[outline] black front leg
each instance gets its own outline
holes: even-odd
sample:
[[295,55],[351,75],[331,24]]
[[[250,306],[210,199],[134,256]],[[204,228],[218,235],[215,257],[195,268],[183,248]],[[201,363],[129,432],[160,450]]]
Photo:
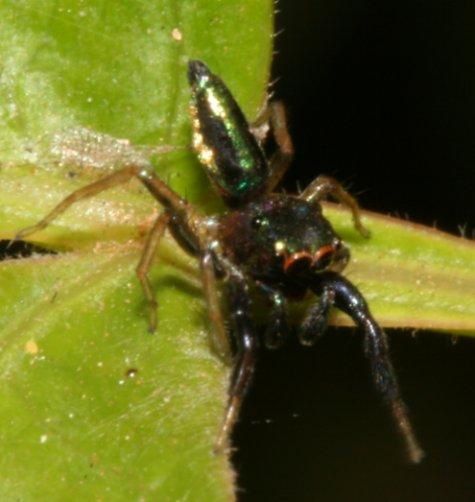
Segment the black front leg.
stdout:
[[254,375],[258,345],[258,341],[251,318],[251,303],[247,284],[244,277],[238,271],[232,271],[228,281],[228,297],[230,314],[236,339],[237,351],[230,384],[228,406],[215,447],[216,452],[221,451],[226,444],[226,440],[238,416],[244,398]]
[[279,290],[257,280],[256,284],[267,297],[272,305],[268,319],[268,323],[264,335],[264,342],[267,349],[276,349],[281,347],[288,334],[287,303],[284,294]]
[[377,388],[390,408],[396,424],[404,439],[410,460],[415,463],[420,462],[424,454],[417,440],[408,416],[407,408],[401,397],[398,382],[390,359],[387,338],[386,334],[374,319],[364,298],[357,288],[345,278],[334,272],[325,272],[312,277],[310,286],[317,295],[326,295],[329,291],[333,291],[333,304],[352,318],[358,327],[364,331],[364,343],[365,353],[370,362],[374,381]]

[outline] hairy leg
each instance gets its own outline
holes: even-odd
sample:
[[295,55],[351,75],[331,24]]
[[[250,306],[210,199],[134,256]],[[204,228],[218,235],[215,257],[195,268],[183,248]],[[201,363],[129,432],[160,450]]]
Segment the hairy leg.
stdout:
[[243,400],[251,382],[255,369],[258,341],[251,318],[250,309],[250,301],[248,287],[243,277],[238,273],[229,277],[228,284],[230,315],[234,327],[237,346],[237,352],[230,385],[228,404],[223,421],[215,446],[215,452],[221,452],[225,446],[227,438],[238,417]]
[[148,273],[153,260],[155,251],[166,227],[172,221],[175,229],[181,224],[189,233],[191,226],[198,228],[200,217],[192,210],[191,206],[156,176],[152,170],[142,166],[127,166],[95,182],[76,190],[63,200],[48,214],[36,224],[20,231],[12,242],[25,238],[36,232],[45,228],[75,203],[94,196],[106,190],[128,182],[132,178],[136,178],[141,181],[158,202],[164,205],[167,210],[158,217],[149,234],[139,263],[136,269],[137,275],[149,306],[149,330],[154,331],[157,323],[156,310],[156,300],[148,277]]
[[[282,102],[278,101],[270,101],[253,124],[251,127],[260,143],[263,139],[260,130],[269,123],[277,148],[276,152],[271,157],[269,161],[269,175],[266,184],[266,193],[272,192],[281,180],[293,159],[294,151],[292,140],[288,131],[285,108]],[[267,127],[263,130],[267,133]]]
[[214,261],[213,253],[207,249],[202,255],[200,259],[201,270],[203,286],[203,290],[208,309],[209,318],[212,326],[212,344],[217,353],[228,363],[231,359],[231,352],[227,330],[224,322],[216,280]]
[[313,180],[307,188],[301,193],[299,197],[309,202],[319,202],[328,198],[331,197],[348,207],[352,212],[354,225],[358,232],[365,237],[369,237],[370,233],[368,229],[362,224],[359,207],[355,198],[348,193],[338,181],[331,177],[322,175]]
[[136,268],[136,273],[142,287],[146,299],[148,303],[149,313],[149,332],[155,332],[157,324],[157,302],[148,275],[157,248],[170,219],[170,215],[165,212],[158,216],[153,226],[148,235],[140,261]]
[[187,202],[177,194],[158,178],[151,170],[138,166],[127,166],[95,182],[85,186],[75,191],[64,199],[48,214],[44,218],[34,225],[23,229],[15,236],[14,241],[23,239],[28,236],[47,227],[51,223],[71,206],[77,202],[94,196],[104,191],[127,182],[134,177],[141,181],[158,201],[166,207],[173,209],[177,214],[184,215],[190,210]]
[[325,272],[312,277],[309,285],[317,294],[321,294],[326,290],[331,290],[333,294],[333,302],[335,306],[350,316],[356,324],[364,333],[364,343],[365,353],[370,363],[373,377],[376,387],[391,410],[395,422],[405,442],[409,458],[414,463],[419,463],[425,454],[419,444],[409,418],[407,408],[401,396],[398,383],[390,357],[387,338],[385,333],[377,323],[370,312],[366,302],[357,288],[345,278],[334,272]]

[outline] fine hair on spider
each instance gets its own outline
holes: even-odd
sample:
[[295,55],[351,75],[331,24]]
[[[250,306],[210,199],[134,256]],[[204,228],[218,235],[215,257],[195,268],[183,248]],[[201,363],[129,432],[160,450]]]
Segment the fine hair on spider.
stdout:
[[[366,238],[370,235],[362,222],[357,202],[336,180],[328,176],[319,176],[297,196],[275,191],[293,157],[293,144],[287,129],[285,109],[280,101],[269,101],[254,123],[249,124],[227,86],[201,61],[193,60],[188,62],[188,78],[191,91],[190,110],[194,149],[214,188],[227,206],[227,212],[207,217],[162,181],[148,164],[128,165],[113,173],[70,194],[39,222],[19,232],[14,239],[23,239],[46,227],[73,204],[135,178],[143,184],[163,208],[149,231],[136,272],[148,304],[150,332],[155,331],[157,324],[157,302],[148,276],[160,240],[167,229],[183,249],[199,260],[204,293],[212,327],[212,342],[219,355],[233,364],[228,403],[214,449],[219,452],[227,447],[229,436],[254,373],[258,348],[261,343],[270,348],[280,347],[288,333],[287,301],[301,298],[309,291],[316,296],[308,310],[298,332],[300,343],[311,346],[326,329],[330,309],[335,307],[348,315],[362,332],[364,339],[364,353],[368,359],[376,387],[389,408],[404,441],[409,458],[414,463],[420,462],[424,454],[415,436],[390,358],[387,337],[372,315],[366,301],[356,286],[341,274],[350,259],[349,251],[323,214],[320,202],[331,197],[350,209],[356,230]],[[262,340],[257,335],[251,313],[250,286],[254,286],[270,303],[267,327]],[[218,282],[222,282],[229,308],[231,332],[237,348],[232,355],[219,299]],[[276,149],[268,159],[264,152],[263,143],[268,132],[272,133]]]

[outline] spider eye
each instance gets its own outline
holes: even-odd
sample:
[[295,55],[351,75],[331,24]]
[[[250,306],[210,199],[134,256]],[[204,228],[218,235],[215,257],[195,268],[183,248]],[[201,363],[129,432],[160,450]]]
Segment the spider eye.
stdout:
[[315,270],[323,270],[327,268],[331,265],[336,249],[335,245],[325,245],[318,249],[314,256],[313,261],[313,266]]
[[312,255],[306,251],[300,251],[287,256],[285,258],[283,265],[284,272],[288,274],[290,273],[296,275],[306,272],[312,264]]
[[251,223],[250,223],[252,228],[256,230],[260,228],[265,225],[266,221],[264,220],[266,219],[261,216],[256,216],[252,218]]

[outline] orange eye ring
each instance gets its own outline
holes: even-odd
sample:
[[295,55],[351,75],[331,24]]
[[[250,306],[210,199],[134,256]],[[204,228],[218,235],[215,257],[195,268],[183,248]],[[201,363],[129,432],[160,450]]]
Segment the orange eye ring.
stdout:
[[283,268],[284,268],[284,272],[287,273],[291,267],[295,265],[295,263],[301,260],[308,260],[310,266],[313,262],[313,257],[309,252],[305,251],[300,251],[302,252],[297,252],[292,254],[285,257]]
[[302,251],[294,253],[290,255],[285,256],[283,267],[285,273],[288,273],[293,266],[298,262],[304,260],[308,261],[308,266],[315,266],[319,264],[323,259],[330,258],[336,251],[336,246],[329,244],[324,246],[323,246],[316,251],[314,255],[311,254],[307,251]]
[[322,247],[318,249],[314,256],[312,261],[312,265],[315,265],[319,263],[319,261],[328,257],[336,252],[336,249],[334,245],[329,244],[329,245],[322,246]]

